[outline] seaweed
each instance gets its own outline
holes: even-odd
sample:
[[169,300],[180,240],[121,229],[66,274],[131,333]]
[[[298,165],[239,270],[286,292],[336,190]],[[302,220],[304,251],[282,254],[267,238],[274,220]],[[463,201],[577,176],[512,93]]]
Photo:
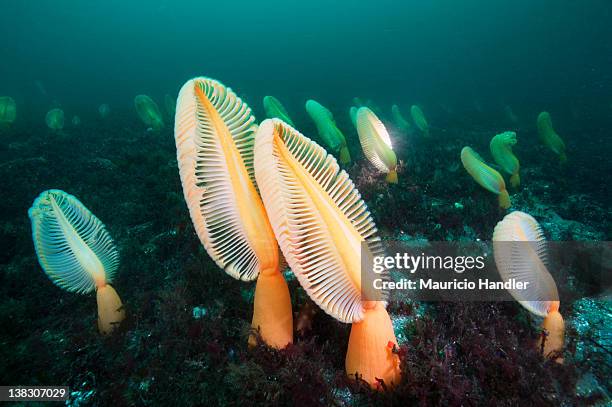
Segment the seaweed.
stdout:
[[[566,304],[569,324],[564,365],[544,361],[533,344],[539,334],[529,315],[515,303],[424,303],[391,302],[388,309],[393,318],[404,322],[396,327],[403,374],[401,384],[376,392],[363,383],[344,376],[344,357],[350,329],[319,310],[308,312],[308,299],[294,278],[288,281],[295,312],[306,306],[307,328],[284,350],[247,346],[255,284],[236,281],[224,274],[206,254],[194,232],[181,192],[171,131],[145,132],[132,113],[115,109],[112,122],[84,118],[81,128],[65,130],[65,135],[51,135],[42,125],[0,137],[0,177],[12,198],[0,200],[0,326],[0,384],[71,386],[71,405],[290,405],[309,406],[398,405],[590,405],[609,401],[610,345],[605,336],[610,306],[594,300]],[[445,144],[415,137],[399,144],[398,155],[403,161],[397,185],[388,185],[364,160],[357,160],[349,170],[384,236],[405,239],[447,240],[465,238],[488,239],[500,215],[496,200],[468,179],[457,166],[460,147],[468,143],[485,152],[489,138],[467,130]],[[39,269],[31,242],[26,210],[39,192],[53,186],[76,195],[108,226],[120,249],[121,263],[115,284],[127,309],[127,319],[113,336],[101,337],[97,334],[94,296],[79,296],[56,289]],[[520,140],[516,151],[524,167],[524,188],[514,193],[513,203],[546,214],[552,210],[575,223],[568,224],[551,215],[543,224],[546,233],[565,237],[569,232],[601,237],[609,232],[609,219],[598,183],[584,164],[577,175],[539,161],[540,150],[522,149]],[[598,295],[586,277],[578,276],[576,285],[563,289]],[[584,153],[572,155],[578,166],[597,154],[597,145],[587,142]]]

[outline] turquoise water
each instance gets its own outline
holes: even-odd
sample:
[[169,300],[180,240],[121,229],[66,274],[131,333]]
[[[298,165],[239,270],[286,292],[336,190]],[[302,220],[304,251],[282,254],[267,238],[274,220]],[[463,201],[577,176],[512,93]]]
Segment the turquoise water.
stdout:
[[[351,327],[326,314],[312,301],[289,269],[283,270],[290,294],[295,328],[293,345],[283,350],[247,345],[255,298],[255,282],[236,281],[220,269],[198,238],[183,195],[174,136],[175,115],[168,111],[166,100],[174,102],[183,83],[195,76],[211,77],[232,88],[253,110],[256,124],[266,117],[261,99],[271,94],[281,101],[298,130],[340,158],[305,110],[305,101],[313,98],[331,111],[352,159],[343,166],[366,204],[381,237],[417,247],[431,242],[490,241],[495,227],[510,211],[523,211],[538,220],[547,241],[597,241],[609,253],[612,225],[610,198],[612,103],[612,3],[606,0],[570,1],[327,1],[292,2],[282,1],[17,1],[0,3],[0,97],[9,96],[15,101],[16,119],[0,123],[0,356],[0,385],[59,385],[71,387],[67,405],[450,405],[605,405],[611,401],[610,258],[594,256],[567,260],[573,266],[555,271],[566,331],[563,365],[544,359],[534,347],[542,321],[514,302],[434,302],[393,296],[387,307],[397,341],[392,348],[401,363],[401,382],[383,393],[346,377],[345,360]],[[120,258],[113,284],[122,300],[126,318],[111,336],[98,334],[96,294],[77,295],[56,287],[44,273],[36,253],[28,211],[40,192],[57,188],[77,197],[106,227]],[[348,112],[357,97],[371,108],[387,128],[397,160],[398,184],[392,184],[367,160]],[[478,185],[464,168],[459,155],[465,145],[474,148],[506,182],[511,207],[501,209],[496,194]],[[515,131],[519,142],[512,148],[520,163],[521,186],[514,188],[489,151],[492,137],[505,131]],[[537,118],[541,111],[549,111],[555,131],[565,143],[566,162],[538,138]],[[410,115],[410,105],[419,105],[430,125],[426,135]],[[45,119],[51,108],[64,111],[63,127],[54,130]],[[156,110],[143,101],[135,109],[134,97],[145,94],[158,105]],[[396,103],[407,123],[398,123],[390,109]],[[159,117],[141,121],[141,111],[159,111]],[[4,99],[0,99],[0,119],[5,118]]]
[[[319,0],[303,2],[267,1],[260,3],[245,1],[221,2],[195,1],[109,1],[90,3],[73,1],[5,2],[0,20],[2,47],[1,82],[4,93],[14,95],[33,108],[46,109],[50,102],[85,110],[84,100],[95,105],[130,106],[134,95],[142,92],[156,96],[176,92],[187,78],[203,74],[223,80],[247,96],[257,100],[265,94],[274,94],[293,108],[301,107],[301,98],[314,97],[333,103],[345,102],[361,94],[387,103],[416,99],[427,104],[447,104],[457,110],[472,108],[476,104],[487,110],[506,103],[518,108],[544,104],[564,110],[570,105],[592,111],[608,108],[611,86],[610,70],[612,49],[609,24],[611,4],[604,0],[581,2],[531,1],[527,0],[492,2],[482,0],[452,1],[343,1],[331,3]],[[36,82],[41,83],[45,91],[42,95]]]

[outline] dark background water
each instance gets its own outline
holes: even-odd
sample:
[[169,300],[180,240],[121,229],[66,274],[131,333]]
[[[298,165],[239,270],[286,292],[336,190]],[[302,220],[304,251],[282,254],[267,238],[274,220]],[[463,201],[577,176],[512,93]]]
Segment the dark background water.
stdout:
[[[612,23],[612,0],[439,0],[309,1],[298,4],[286,1],[0,0],[0,96],[9,95],[17,101],[17,122],[0,132],[0,202],[0,384],[68,385],[83,405],[245,405],[269,405],[394,404],[455,405],[470,400],[473,404],[578,405],[610,399],[609,301],[591,298],[573,302],[564,299],[597,294],[589,263],[580,258],[568,281],[558,281],[567,327],[567,358],[564,366],[552,366],[531,349],[538,332],[519,304],[391,303],[389,308],[405,345],[406,381],[396,392],[360,395],[341,383],[350,328],[320,311],[313,317],[311,330],[288,353],[246,348],[246,337],[251,320],[255,285],[231,279],[211,260],[195,234],[182,194],[170,117],[164,130],[150,133],[134,112],[133,96],[145,92],[160,102],[165,94],[175,94],[188,78],[201,74],[221,80],[244,96],[262,119],[261,97],[269,93],[280,98],[303,133],[321,141],[302,104],[311,97],[332,108],[355,162],[347,168],[383,236],[443,241],[489,239],[502,215],[495,196],[479,186],[461,167],[459,153],[468,144],[490,161],[489,140],[498,131],[516,129],[520,140],[514,150],[521,161],[521,189],[511,191],[513,208],[535,216],[549,240],[611,240],[608,174],[612,173]],[[70,294],[54,286],[40,268],[34,249],[27,211],[38,193],[56,187],[78,197],[107,227],[121,252],[121,265],[113,284],[126,306],[128,318],[117,335],[104,339],[97,334],[95,297]],[[391,133],[398,158],[404,163],[396,186],[387,186],[362,156],[359,140],[346,112],[354,95],[375,100],[388,120],[390,103],[421,104],[432,126],[431,139],[417,132]],[[558,157],[536,139],[535,116],[550,109],[555,127],[567,144],[568,163],[560,166]],[[58,133],[45,126],[45,112],[58,105],[66,111],[67,126]],[[294,278],[289,285],[295,313],[309,309],[305,295]],[[508,103],[520,117],[520,123],[510,124],[501,111]],[[111,117],[101,121],[96,110],[102,102],[111,105]],[[192,317],[195,306],[207,311],[200,320]],[[79,127],[68,122],[75,113],[84,119]]]
[[348,105],[352,96],[370,97],[386,107],[392,102],[425,104],[498,110],[507,102],[515,109],[599,111],[610,116],[612,97],[612,6],[609,0],[568,1],[536,0],[490,1],[486,0],[392,1],[262,1],[117,1],[47,0],[37,1],[3,0],[0,9],[0,94],[12,95],[19,104],[44,111],[53,105],[94,110],[103,102],[115,107],[131,107],[135,94],[146,93],[158,99],[167,93],[174,95],[187,78],[197,75],[216,77],[253,102],[270,93],[285,101],[290,110],[301,108],[305,98],[314,97],[325,103]]

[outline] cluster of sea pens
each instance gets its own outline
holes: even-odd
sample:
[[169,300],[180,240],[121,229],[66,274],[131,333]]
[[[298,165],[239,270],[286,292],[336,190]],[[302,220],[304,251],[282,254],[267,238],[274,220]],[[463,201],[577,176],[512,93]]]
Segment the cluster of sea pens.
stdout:
[[[309,369],[323,362],[315,357],[310,364],[306,361],[312,357],[313,341],[304,341],[299,346],[289,345],[284,351],[275,351],[267,347],[258,344],[251,354],[255,363],[246,366],[252,366],[253,372],[243,366],[236,369],[230,369],[230,380],[242,383],[257,383],[256,373],[264,373],[279,372],[280,380],[287,385],[283,391],[266,381],[271,387],[263,393],[265,399],[254,399],[262,402],[271,401],[284,402],[287,396],[284,392],[287,388],[292,389],[292,393],[298,395],[298,399],[309,404],[329,401],[335,395],[333,391],[322,385],[324,377],[321,371],[303,375],[303,379],[298,379],[285,373],[297,370]],[[187,306],[185,301],[178,301],[177,298],[186,298],[186,293],[184,289],[178,289],[173,295],[163,296],[160,302],[169,310],[160,312],[160,322],[168,328],[168,332],[174,335],[185,334],[184,326],[188,326],[185,342],[176,348],[190,347],[197,354],[209,354],[211,359],[232,365],[232,361],[236,354],[244,355],[240,350],[220,344],[220,340],[228,337],[228,332],[208,336],[219,340],[206,341],[206,346],[200,347],[202,340],[208,332],[200,322],[190,320],[189,313],[185,313]],[[407,373],[412,366],[406,361],[411,349],[405,346],[400,347],[392,346],[390,351],[401,359],[404,372],[403,384],[407,376],[410,381],[409,393],[403,393],[401,389],[397,390],[396,395],[403,395],[411,399],[421,401],[436,401],[436,393],[441,387],[447,389],[441,392],[445,397],[437,399],[451,403],[456,403],[463,394],[478,393],[469,384],[467,379],[450,377],[449,369],[436,370],[436,380],[440,382],[434,389],[428,390],[426,385],[422,382],[424,375]],[[383,380],[366,382],[368,387],[391,388],[390,383]],[[456,353],[454,346],[444,350],[445,358],[451,360]],[[164,349],[173,349],[173,344],[166,342],[159,334],[157,338]],[[468,352],[471,356],[483,356],[489,354],[490,349],[485,349],[480,353],[475,350]],[[205,362],[196,358],[188,361],[192,366],[202,367]],[[147,373],[147,377],[159,377],[160,373],[155,373],[158,368],[153,367]],[[436,344],[433,351],[424,346],[423,351],[430,352],[430,356],[438,354],[439,350]],[[456,218],[451,218],[444,224],[455,225],[459,223]],[[140,386],[145,387],[159,385],[145,381],[141,381]],[[301,380],[311,385],[298,388],[297,384]],[[162,354],[163,357],[171,357],[175,355],[171,352]],[[313,392],[315,388],[325,389],[325,392]],[[261,396],[261,393],[247,393],[254,397]],[[372,134],[370,142],[376,142],[376,135]],[[414,346],[416,350],[423,342],[418,342]],[[415,352],[420,358],[424,358],[423,353]],[[260,332],[254,334],[256,338],[261,339]],[[261,328],[254,319],[254,327]],[[427,331],[420,332],[427,339]],[[514,393],[509,393],[503,396],[511,397]],[[305,390],[300,397],[300,390]],[[356,386],[363,382],[358,380]],[[185,353],[179,353],[183,358]],[[356,377],[360,378],[358,370]],[[380,400],[386,400],[384,395]],[[478,346],[485,348],[475,341]],[[236,335],[236,331],[229,335]],[[498,378],[499,383],[504,381]],[[183,342],[181,338],[177,343]],[[250,381],[243,380],[248,377]],[[397,214],[402,209],[398,208]],[[123,390],[129,393],[128,389]],[[508,377],[513,375],[508,373]],[[296,380],[296,384],[291,384]]]

